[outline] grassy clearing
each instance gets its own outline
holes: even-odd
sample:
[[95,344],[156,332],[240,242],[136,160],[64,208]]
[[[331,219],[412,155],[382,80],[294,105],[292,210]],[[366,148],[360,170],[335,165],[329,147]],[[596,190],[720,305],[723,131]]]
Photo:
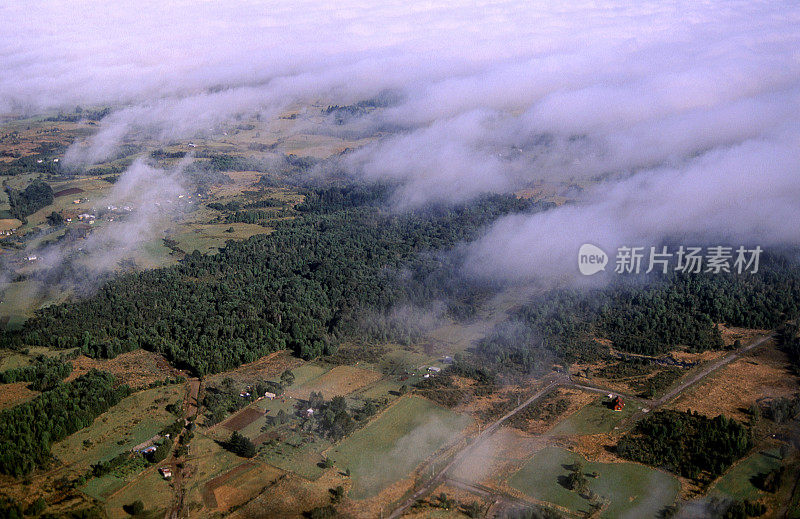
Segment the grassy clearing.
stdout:
[[316,480],[322,475],[324,470],[320,465],[323,459],[322,452],[331,446],[330,441],[314,437],[313,441],[305,443],[303,438],[298,434],[283,438],[281,442],[273,446],[265,445],[261,451],[260,458],[271,465],[275,466],[287,471],[295,473],[307,479]]
[[657,517],[662,510],[673,503],[680,488],[678,480],[669,474],[634,463],[588,463],[581,455],[556,447],[547,447],[537,453],[515,474],[509,480],[509,484],[518,490],[536,499],[566,508],[576,513],[588,513],[590,509],[589,502],[577,493],[562,486],[560,478],[568,475],[570,466],[578,461],[584,462],[584,473],[599,472],[599,478],[589,478],[589,488],[599,495],[609,500],[611,504],[602,512],[601,517],[613,518],[622,517]]
[[772,449],[755,453],[742,460],[733,467],[712,486],[711,492],[715,494],[723,494],[739,500],[755,500],[765,494],[754,486],[752,480],[759,474],[768,472],[782,465],[778,449]]
[[641,405],[636,401],[627,400],[624,409],[620,411],[613,411],[606,404],[608,398],[600,397],[561,422],[554,427],[552,431],[553,435],[583,435],[609,433],[616,427],[619,422],[641,409]]
[[375,495],[388,486],[404,478],[429,456],[452,439],[469,424],[470,419],[446,409],[420,397],[410,396],[401,399],[364,428],[359,430],[336,446],[327,453],[340,470],[351,469],[353,485],[350,495],[355,499],[364,499]]
[[163,511],[169,507],[173,496],[170,483],[162,478],[158,471],[158,467],[154,466],[146,471],[133,482],[122,490],[117,492],[106,501],[106,512],[111,519],[131,517],[128,513],[124,511],[122,507],[130,504],[137,500],[143,500],[146,512],[162,512],[159,516],[163,516]]
[[380,379],[382,375],[374,371],[361,369],[350,366],[337,366],[324,374],[299,386],[295,384],[287,390],[287,394],[295,398],[308,399],[311,392],[321,392],[326,400],[338,396],[347,395]]
[[[266,234],[272,232],[272,229],[257,224],[239,223],[221,223],[219,224],[193,224],[181,227],[181,232],[172,236],[182,250],[188,253],[197,250],[203,253],[211,252],[216,253],[219,248],[223,247],[228,240],[242,240],[258,234]],[[233,232],[228,232],[231,228]]]
[[97,418],[92,425],[53,445],[52,450],[53,454],[72,469],[84,471],[92,464],[102,460],[107,460],[122,452],[127,451],[158,433],[165,426],[175,421],[176,416],[166,411],[165,406],[181,399],[184,392],[184,385],[174,385],[138,392],[124,399],[119,404]]
[[[314,379],[322,375],[328,371],[327,369],[314,364],[306,364],[291,370],[295,377],[293,384],[289,389],[291,390],[309,382]],[[275,381],[279,380],[276,376]]]

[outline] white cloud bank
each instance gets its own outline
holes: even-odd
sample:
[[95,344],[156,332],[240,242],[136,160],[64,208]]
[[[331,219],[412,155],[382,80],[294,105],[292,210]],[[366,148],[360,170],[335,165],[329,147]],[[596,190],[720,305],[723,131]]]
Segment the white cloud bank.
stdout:
[[394,133],[348,156],[344,165],[368,179],[401,181],[395,202],[402,207],[432,200],[461,201],[487,191],[510,191],[539,180],[596,179],[576,204],[535,216],[517,215],[500,220],[470,251],[472,272],[517,281],[575,274],[577,247],[586,240],[608,248],[634,241],[655,245],[663,236],[712,236],[770,244],[798,243],[800,217],[800,4],[791,1],[621,2],[470,1],[466,2],[344,1],[332,3],[302,1],[288,2],[80,2],[5,2],[0,12],[0,113],[29,112],[86,104],[109,104],[117,107],[89,142],[70,151],[71,161],[102,161],[126,135],[144,132],[160,140],[189,137],[240,114],[274,114],[292,103],[318,101],[345,105],[389,89],[402,100],[355,123],[360,128],[394,128]]

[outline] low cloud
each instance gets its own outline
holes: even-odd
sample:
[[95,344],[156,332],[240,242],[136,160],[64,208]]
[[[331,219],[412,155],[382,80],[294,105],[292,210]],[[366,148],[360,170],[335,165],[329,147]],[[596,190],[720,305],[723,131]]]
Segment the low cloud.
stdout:
[[796,2],[678,2],[565,2],[480,1],[467,6],[438,1],[421,5],[346,0],[330,8],[309,0],[265,6],[259,2],[207,3],[184,0],[168,3],[145,0],[123,5],[94,1],[71,7],[52,0],[31,5],[15,1],[0,7],[1,114],[28,114],[89,104],[113,107],[95,134],[68,150],[66,163],[87,164],[103,161],[128,139],[150,139],[157,143],[217,134],[222,126],[240,118],[260,115],[266,121],[292,106],[317,114],[320,106],[353,104],[390,91],[393,102],[337,123],[331,116],[321,123],[298,120],[292,130],[337,135],[378,135],[371,143],[342,157],[337,165],[362,178],[399,185],[391,204],[398,209],[468,200],[485,192],[511,192],[545,183],[584,188],[575,203],[538,215],[514,215],[497,222],[472,248],[467,267],[472,274],[517,281],[573,277],[576,251],[584,241],[610,248],[623,244],[654,245],[666,237],[759,241],[762,245],[799,243],[793,217],[798,209],[797,145],[800,140],[800,35],[797,30],[800,8]]

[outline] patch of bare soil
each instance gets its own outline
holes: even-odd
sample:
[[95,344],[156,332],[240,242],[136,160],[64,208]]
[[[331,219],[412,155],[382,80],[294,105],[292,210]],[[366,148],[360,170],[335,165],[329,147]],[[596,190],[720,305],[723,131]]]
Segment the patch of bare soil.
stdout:
[[228,371],[211,376],[206,379],[206,386],[212,386],[217,385],[225,378],[230,377],[240,383],[247,384],[252,384],[256,382],[278,377],[282,372],[288,369],[293,369],[303,364],[302,360],[294,356],[287,350],[282,350],[265,356],[253,362],[240,366],[234,370]]
[[231,431],[238,431],[244,428],[264,415],[264,412],[258,408],[248,407],[234,415],[220,424],[223,427]]
[[16,382],[18,383],[0,384],[0,410],[8,408],[32,399],[40,393],[27,388],[28,382]]

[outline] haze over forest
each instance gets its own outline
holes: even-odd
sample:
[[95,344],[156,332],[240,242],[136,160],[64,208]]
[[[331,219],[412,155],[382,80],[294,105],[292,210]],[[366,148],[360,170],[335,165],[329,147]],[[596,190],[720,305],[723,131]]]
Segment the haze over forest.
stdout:
[[78,6],[51,1],[0,6],[0,114],[14,115],[87,106],[111,106],[95,134],[69,148],[64,161],[75,168],[108,160],[126,138],[145,136],[165,143],[210,134],[218,125],[257,114],[270,119],[293,107],[305,110],[309,103],[344,105],[377,99],[379,108],[336,125],[332,119],[313,132],[383,137],[318,168],[317,175],[341,170],[366,180],[396,183],[391,207],[400,210],[431,202],[465,202],[487,192],[510,192],[544,182],[581,181],[585,187],[575,203],[539,214],[508,215],[493,224],[482,238],[468,245],[467,270],[473,274],[516,281],[573,275],[576,250],[586,241],[610,250],[621,245],[656,245],[663,239],[697,242],[723,241],[766,246],[798,243],[800,108],[800,6],[795,2],[564,2],[428,2],[339,2],[330,6],[316,2],[140,2],[130,3],[81,2]]

